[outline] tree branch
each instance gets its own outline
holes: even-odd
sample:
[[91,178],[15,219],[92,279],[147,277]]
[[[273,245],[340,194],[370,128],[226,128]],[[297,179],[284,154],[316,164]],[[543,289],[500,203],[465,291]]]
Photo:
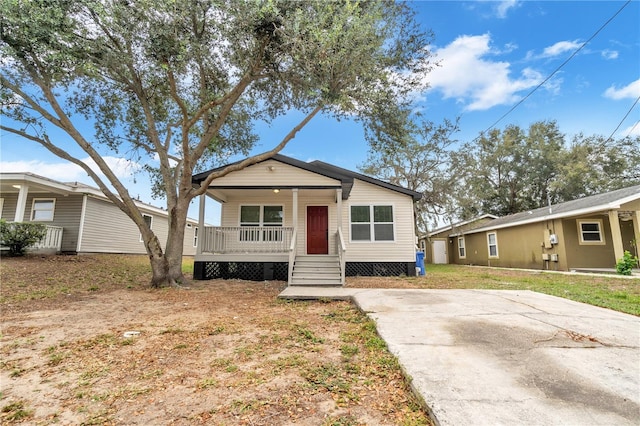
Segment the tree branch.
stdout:
[[225,176],[234,171],[240,170],[246,167],[260,162],[270,158],[282,150],[296,135],[300,130],[310,122],[312,118],[316,116],[324,107],[323,102],[314,108],[310,113],[305,116],[303,120],[288,133],[277,146],[270,150],[246,159],[238,163],[226,167],[221,171],[209,174],[202,182],[200,188],[192,190],[193,197],[204,194],[213,180]]

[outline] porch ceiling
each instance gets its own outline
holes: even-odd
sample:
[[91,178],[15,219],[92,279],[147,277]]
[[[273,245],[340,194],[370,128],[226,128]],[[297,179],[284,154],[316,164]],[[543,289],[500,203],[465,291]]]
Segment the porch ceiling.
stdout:
[[[226,202],[230,200],[247,199],[263,199],[268,197],[275,202],[290,200],[293,192],[291,188],[278,188],[274,187],[262,188],[211,188],[210,186],[206,194],[220,202]],[[298,188],[298,193],[299,197],[303,197],[312,196],[316,198],[334,198],[338,188]],[[278,189],[278,193],[273,191]]]

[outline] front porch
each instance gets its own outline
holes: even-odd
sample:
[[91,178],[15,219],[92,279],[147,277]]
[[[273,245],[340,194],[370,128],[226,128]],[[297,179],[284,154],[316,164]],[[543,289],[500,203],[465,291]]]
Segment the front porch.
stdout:
[[342,286],[345,281],[345,255],[346,250],[341,230],[337,231],[335,237],[336,247],[333,255],[307,255],[298,251],[296,227],[256,226],[205,226],[204,231],[199,237],[194,270],[194,279],[221,278],[225,279],[274,280],[286,281],[290,285],[311,285]]

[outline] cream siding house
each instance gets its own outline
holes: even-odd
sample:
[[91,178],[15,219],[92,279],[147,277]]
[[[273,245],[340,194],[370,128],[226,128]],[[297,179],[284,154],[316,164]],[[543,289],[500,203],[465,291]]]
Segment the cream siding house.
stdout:
[[[307,163],[280,155],[276,155],[270,159],[229,174],[212,182],[205,195],[221,203],[221,225],[217,227],[203,227],[205,202],[201,201],[200,226],[206,231],[199,237],[194,269],[194,279],[223,278],[234,278],[258,280],[275,279],[287,281],[293,285],[343,285],[345,275],[415,275],[416,238],[413,204],[422,194],[363,175],[318,161]],[[197,187],[211,171],[194,176],[193,183]]]
[[[30,173],[0,173],[0,217],[8,221],[23,222],[39,222],[47,225],[47,237],[34,249],[43,252],[84,253],[109,253],[146,254],[144,245],[140,238],[140,233],[134,222],[104,196],[98,189],[78,183],[62,183]],[[151,223],[152,228],[162,243],[166,241],[168,233],[167,211],[141,202],[136,202],[142,213]],[[189,219],[184,240],[184,255],[195,255],[195,238],[198,225],[196,221]]]

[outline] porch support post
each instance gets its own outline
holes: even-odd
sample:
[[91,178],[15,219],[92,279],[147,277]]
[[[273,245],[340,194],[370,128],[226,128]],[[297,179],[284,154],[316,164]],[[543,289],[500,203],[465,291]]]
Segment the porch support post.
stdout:
[[24,221],[24,216],[26,208],[26,204],[29,188],[27,184],[21,184],[18,197],[16,209],[14,220],[16,222],[20,222]]
[[640,210],[637,210],[633,212],[632,213],[633,229],[635,242],[636,252],[638,252],[640,244]]
[[197,241],[196,254],[198,255],[202,254],[203,240],[205,238],[206,232],[205,234],[204,223],[205,211],[206,195],[202,194],[199,198],[199,212],[198,233],[198,237]]
[[336,190],[336,198],[337,218],[337,227],[342,230],[342,188],[340,188]]
[[614,264],[623,257],[624,253],[623,244],[618,214],[617,210],[610,210],[608,213],[609,221],[610,225],[615,258]]
[[294,229],[297,229],[298,225],[298,188],[293,188],[292,191],[292,205],[293,203],[292,212],[292,220]]

